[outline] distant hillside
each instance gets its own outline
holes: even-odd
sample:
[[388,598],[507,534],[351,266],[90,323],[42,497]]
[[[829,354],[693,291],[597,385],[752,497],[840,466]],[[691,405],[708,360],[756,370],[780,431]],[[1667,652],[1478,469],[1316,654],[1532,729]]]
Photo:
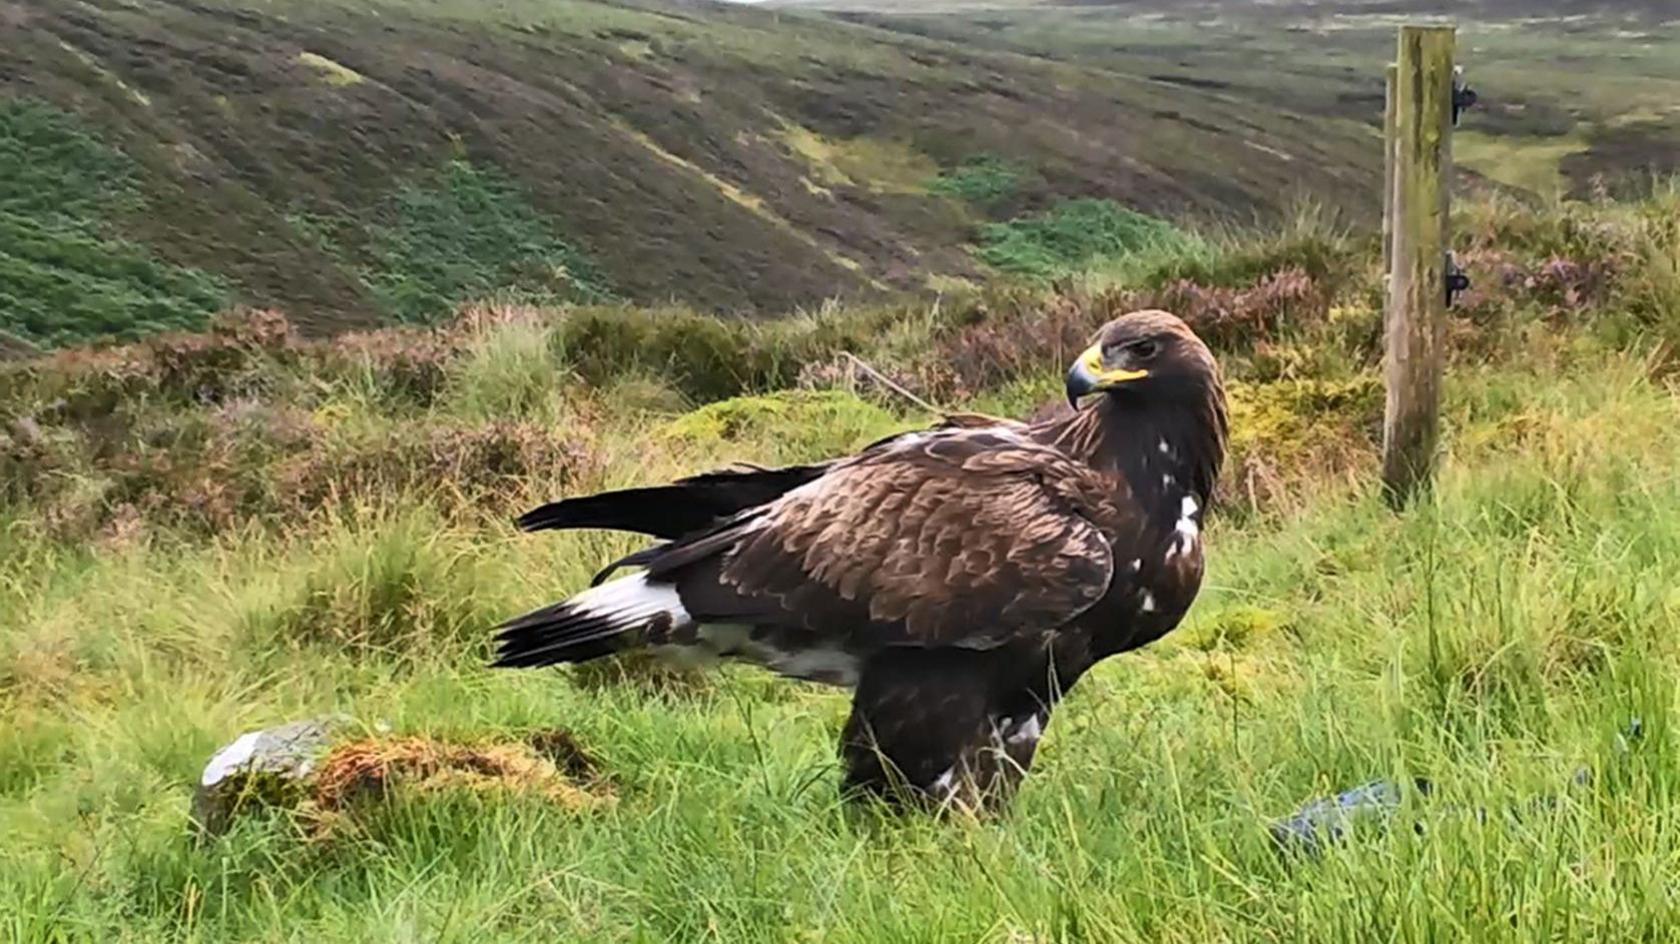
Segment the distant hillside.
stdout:
[[1669,0],[1265,0],[775,0],[893,31],[1197,88],[1292,113],[1375,125],[1383,104],[1382,71],[1394,55],[1396,26],[1406,22],[1454,22],[1459,28],[1459,60],[1482,100],[1454,137],[1459,166],[1516,190],[1587,197],[1609,190],[1625,196],[1650,193],[1653,181],[1680,172],[1680,6]]
[[537,301],[614,297],[650,303],[674,298],[717,311],[781,312],[829,298],[924,287],[985,272],[971,249],[986,223],[1046,212],[1066,198],[1095,197],[1153,216],[1273,216],[1303,193],[1368,214],[1378,151],[1356,121],[1292,113],[1215,90],[797,14],[731,5],[509,0],[489,10],[465,1],[358,3],[323,0],[6,0],[0,3],[0,188],[0,327],[38,344],[192,324],[230,303],[278,307],[310,333],[439,315],[460,300],[494,294]]

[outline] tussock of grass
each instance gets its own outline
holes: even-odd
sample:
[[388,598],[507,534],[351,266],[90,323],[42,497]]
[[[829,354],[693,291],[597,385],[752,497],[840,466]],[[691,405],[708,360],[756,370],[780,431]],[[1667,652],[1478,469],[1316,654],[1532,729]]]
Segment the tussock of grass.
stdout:
[[283,574],[276,592],[265,604],[244,611],[239,632],[241,647],[254,655],[317,646],[326,651],[363,658],[381,655],[398,660],[425,648],[473,647],[485,614],[475,604],[474,572],[450,550],[435,518],[409,516],[372,526],[345,528],[329,546],[313,546],[294,572]]
[[457,411],[474,418],[486,420],[510,416],[539,415],[550,411],[570,377],[552,325],[545,323],[538,313],[514,313],[477,332],[450,371],[448,398]]

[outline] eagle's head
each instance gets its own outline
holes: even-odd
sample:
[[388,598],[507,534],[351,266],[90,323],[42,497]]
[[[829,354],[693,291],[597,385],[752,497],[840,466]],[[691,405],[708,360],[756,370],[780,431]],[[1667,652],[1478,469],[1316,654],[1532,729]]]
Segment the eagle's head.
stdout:
[[1197,402],[1223,399],[1218,366],[1208,348],[1180,318],[1166,311],[1148,310],[1129,313],[1108,322],[1097,334],[1095,343],[1076,358],[1065,377],[1068,402],[1076,407],[1081,397],[1098,392],[1163,401],[1170,399],[1187,399]]
[[[1168,493],[1175,482],[1189,487],[1202,508],[1207,506],[1223,462],[1228,426],[1225,398],[1219,368],[1210,351],[1180,318],[1164,311],[1148,310],[1123,315],[1106,324],[1097,334],[1095,343],[1075,359],[1066,377],[1066,393],[1075,410],[1068,422],[1089,432],[1084,449],[1091,456],[1106,456],[1127,478],[1134,490],[1147,494],[1161,493],[1170,508],[1177,509]],[[1078,411],[1080,397],[1101,392],[1094,408]]]

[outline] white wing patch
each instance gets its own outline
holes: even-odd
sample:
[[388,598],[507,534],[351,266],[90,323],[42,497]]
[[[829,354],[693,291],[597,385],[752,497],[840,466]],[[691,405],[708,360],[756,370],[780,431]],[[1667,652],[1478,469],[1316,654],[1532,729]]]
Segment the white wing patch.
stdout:
[[1188,554],[1196,547],[1200,537],[1200,528],[1197,516],[1200,509],[1197,501],[1193,496],[1185,495],[1181,503],[1181,513],[1174,529],[1174,539],[1167,552],[1166,559],[1170,561],[1182,554]]
[[673,585],[649,583],[644,574],[635,574],[613,580],[575,595],[567,601],[567,607],[622,625],[633,625],[646,622],[661,614],[669,615],[673,624],[680,625],[693,622]]
[[1043,728],[1039,714],[1034,713],[1024,721],[1013,726],[1006,738],[1007,743],[1014,745],[1029,743],[1038,741],[1042,734]]

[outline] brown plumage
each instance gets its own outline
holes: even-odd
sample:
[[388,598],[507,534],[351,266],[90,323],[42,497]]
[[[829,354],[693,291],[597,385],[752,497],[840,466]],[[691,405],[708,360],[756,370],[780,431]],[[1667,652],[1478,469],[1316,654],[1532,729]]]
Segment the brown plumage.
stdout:
[[667,542],[615,563],[646,568],[504,625],[497,665],[522,666],[575,662],[645,645],[758,662],[784,675],[854,687],[854,707],[840,744],[849,788],[888,797],[979,805],[1007,799],[1025,772],[1056,701],[1099,659],[1149,643],[1175,626],[1197,594],[1204,566],[1199,529],[1223,459],[1227,417],[1217,367],[1207,349],[1179,319],[1164,312],[1138,312],[1112,321],[1068,372],[1069,400],[1099,393],[1081,409],[1027,424],[970,416],[883,440],[848,458],[810,466],[711,473],[664,486],[557,502],[522,518],[526,528],[612,527],[652,534]]

